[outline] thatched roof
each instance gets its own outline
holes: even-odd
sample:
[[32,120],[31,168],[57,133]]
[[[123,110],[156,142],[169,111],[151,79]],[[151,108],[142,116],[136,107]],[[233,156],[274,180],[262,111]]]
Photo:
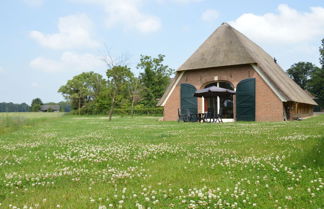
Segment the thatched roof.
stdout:
[[[285,71],[275,62],[273,58],[260,47],[238,31],[226,23],[223,23],[194,53],[177,71],[177,74],[184,71],[228,66],[250,64],[256,67],[261,75],[273,89],[277,95],[283,102],[290,101],[315,105],[318,105],[312,98],[291,79],[290,79]],[[158,105],[163,105],[165,100],[170,92],[166,91],[164,96],[161,99]],[[172,89],[171,86],[168,90]]]

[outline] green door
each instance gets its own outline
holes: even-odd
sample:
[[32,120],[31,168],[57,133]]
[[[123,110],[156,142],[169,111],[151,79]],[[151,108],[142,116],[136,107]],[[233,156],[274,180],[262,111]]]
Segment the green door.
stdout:
[[237,121],[255,121],[255,78],[250,79],[241,80],[237,86],[236,95],[236,113]]
[[[196,89],[193,85],[189,84],[181,84],[180,88],[181,90],[181,113],[184,114],[197,114],[197,97],[194,97],[194,92],[195,94]],[[196,117],[192,117],[192,120],[196,120]]]

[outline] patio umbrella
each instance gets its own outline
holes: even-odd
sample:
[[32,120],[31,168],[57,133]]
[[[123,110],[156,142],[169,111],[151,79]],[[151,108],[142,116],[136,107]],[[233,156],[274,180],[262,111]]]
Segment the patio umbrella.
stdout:
[[228,95],[232,95],[236,93],[235,91],[228,89],[218,87],[214,86],[209,87],[204,89],[198,90],[194,93],[195,98],[196,97],[212,97]]
[[199,90],[197,90],[194,94],[195,97],[201,97],[208,98],[206,97],[212,98],[213,113],[214,117],[213,115],[214,118],[217,112],[216,107],[216,101],[217,96],[221,96],[232,95],[236,93],[235,91],[229,89],[213,86],[203,89]]

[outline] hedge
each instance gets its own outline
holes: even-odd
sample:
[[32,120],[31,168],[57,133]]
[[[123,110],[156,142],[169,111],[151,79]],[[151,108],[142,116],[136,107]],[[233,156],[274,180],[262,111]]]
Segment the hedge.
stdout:
[[[136,108],[132,111],[134,111],[134,115],[163,115],[163,107],[157,107],[155,108]],[[131,115],[131,109],[114,108],[113,114],[120,115]]]

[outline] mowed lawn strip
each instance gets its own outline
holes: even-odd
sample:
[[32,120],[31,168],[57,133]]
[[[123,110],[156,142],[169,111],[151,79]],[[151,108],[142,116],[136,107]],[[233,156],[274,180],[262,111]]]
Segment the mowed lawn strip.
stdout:
[[[101,116],[67,116],[36,113],[35,118],[47,118],[35,123],[0,133],[0,208],[158,208],[301,208],[324,208],[323,170],[324,164],[324,117],[320,116],[301,121],[283,122],[242,122],[218,124],[196,123],[160,122],[158,117],[116,117],[111,121]],[[20,114],[19,117],[26,117],[30,120],[35,120],[32,114]]]

